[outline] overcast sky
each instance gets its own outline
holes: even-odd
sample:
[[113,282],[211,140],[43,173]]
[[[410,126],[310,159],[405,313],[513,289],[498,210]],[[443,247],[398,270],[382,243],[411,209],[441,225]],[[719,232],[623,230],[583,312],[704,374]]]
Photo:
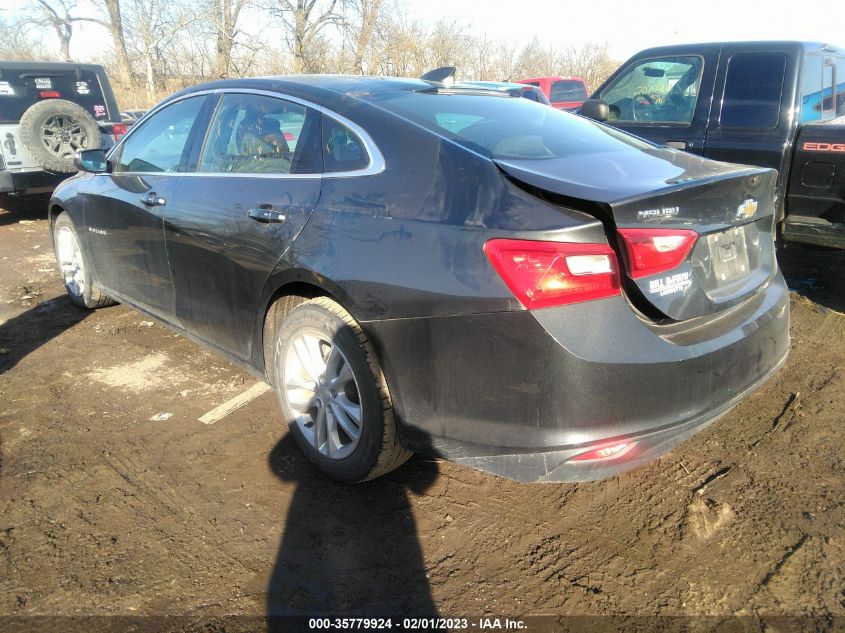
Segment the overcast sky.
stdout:
[[783,0],[599,0],[406,0],[410,9],[422,19],[435,21],[440,17],[454,17],[463,20],[477,32],[486,32],[494,37],[507,37],[520,44],[528,43],[535,35],[542,41],[565,45],[591,41],[608,42],[611,54],[621,60],[644,48],[666,44],[726,40],[794,39],[826,42],[845,46],[845,0],[787,2]]
[[[726,40],[792,39],[818,41],[845,46],[845,0],[804,0],[788,3],[782,0],[593,0],[405,0],[408,17],[431,23],[444,19],[457,19],[478,35],[486,32],[493,39],[504,38],[517,45],[525,45],[536,36],[543,42],[562,46],[577,45],[588,41],[609,43],[610,54],[621,61],[643,48],[673,43]],[[77,24],[71,47],[72,55],[80,59],[109,46],[104,30],[89,24]],[[23,0],[0,0],[5,9],[4,16],[9,17],[23,4]]]

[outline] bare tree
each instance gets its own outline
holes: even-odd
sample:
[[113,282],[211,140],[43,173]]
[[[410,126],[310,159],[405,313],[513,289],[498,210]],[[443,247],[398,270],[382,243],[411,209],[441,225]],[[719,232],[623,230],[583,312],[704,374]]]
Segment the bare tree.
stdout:
[[619,62],[610,57],[607,43],[595,43],[591,42],[578,47],[570,47],[563,54],[562,66],[567,74],[578,76],[584,80],[589,89],[595,89],[619,66]]
[[316,64],[315,56],[310,55],[309,47],[316,42],[317,38],[326,27],[332,25],[342,25],[343,17],[338,8],[338,0],[276,0],[276,4],[271,7],[271,12],[280,18],[289,33],[289,46],[293,59],[293,73],[312,72]]
[[62,61],[71,61],[70,50],[70,44],[73,33],[73,24],[82,18],[71,14],[76,8],[76,2],[71,0],[36,0],[30,4],[36,12],[26,20],[34,24],[52,29],[59,41],[59,50]]
[[382,0],[350,0],[351,9],[355,17],[355,21],[347,24],[353,42],[353,59],[352,63],[353,73],[364,75],[364,59],[372,40],[374,31],[382,10]]
[[119,77],[125,88],[129,89],[133,86],[132,70],[126,43],[120,0],[94,0],[100,8],[105,10],[106,20],[91,19],[107,29],[111,37],[117,62]]
[[235,39],[238,34],[238,21],[242,10],[247,0],[210,0],[216,45],[216,61],[215,74],[217,78],[228,78],[232,60],[232,53],[235,43]]
[[131,44],[142,63],[145,86],[148,98],[151,102],[156,99],[158,87],[166,70],[171,50],[186,27],[202,18],[202,13],[185,2],[176,3],[171,0],[131,0],[125,16],[124,27],[130,36]]
[[45,54],[40,40],[35,41],[30,37],[23,19],[19,18],[8,22],[0,16],[0,59],[29,60],[48,61],[50,56]]

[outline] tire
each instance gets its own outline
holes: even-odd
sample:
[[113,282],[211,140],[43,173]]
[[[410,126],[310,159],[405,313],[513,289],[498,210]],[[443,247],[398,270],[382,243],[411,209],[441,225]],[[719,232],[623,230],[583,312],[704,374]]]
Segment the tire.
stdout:
[[[325,475],[342,482],[362,482],[378,477],[402,465],[413,454],[399,444],[391,399],[383,373],[370,343],[359,324],[337,303],[325,296],[300,302],[283,317],[275,332],[272,376],[283,414],[301,450]],[[356,405],[359,420],[356,424],[354,414]]]
[[54,172],[71,173],[76,171],[73,165],[73,153],[82,149],[95,149],[101,147],[102,137],[98,125],[92,116],[78,104],[62,99],[51,99],[37,102],[25,111],[20,120],[20,139],[31,158],[46,170]]
[[[94,309],[112,305],[116,302],[101,291],[92,277],[92,271],[90,263],[80,246],[76,230],[68,214],[63,212],[56,218],[53,228],[53,244],[59,270],[67,292],[72,301],[78,306],[90,309]],[[68,266],[76,266],[76,269],[69,269]]]

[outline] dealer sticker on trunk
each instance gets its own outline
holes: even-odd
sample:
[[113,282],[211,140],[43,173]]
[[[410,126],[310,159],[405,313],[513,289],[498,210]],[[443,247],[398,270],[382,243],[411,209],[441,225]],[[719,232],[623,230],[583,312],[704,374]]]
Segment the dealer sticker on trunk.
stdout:
[[656,294],[663,296],[684,292],[692,285],[691,272],[682,272],[659,279],[649,281],[649,290],[650,294]]

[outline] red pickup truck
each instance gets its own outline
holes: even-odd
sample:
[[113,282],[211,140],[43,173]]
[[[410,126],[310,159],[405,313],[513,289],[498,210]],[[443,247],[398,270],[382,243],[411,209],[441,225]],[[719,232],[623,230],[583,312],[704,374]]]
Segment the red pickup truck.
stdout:
[[553,107],[564,110],[574,109],[581,106],[588,96],[587,89],[585,83],[581,78],[570,76],[549,76],[519,80],[515,83],[532,85],[540,88],[547,97]]

